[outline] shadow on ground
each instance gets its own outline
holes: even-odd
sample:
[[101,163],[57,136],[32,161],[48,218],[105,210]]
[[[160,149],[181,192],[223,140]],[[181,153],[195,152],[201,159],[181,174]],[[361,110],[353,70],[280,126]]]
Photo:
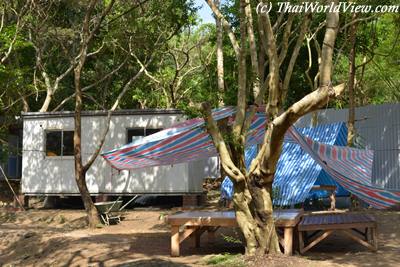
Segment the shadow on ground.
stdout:
[[36,265],[44,263],[55,266],[69,266],[75,264],[102,266],[109,265],[130,266],[142,266],[146,262],[151,266],[184,266],[180,260],[185,261],[185,256],[193,256],[198,259],[205,255],[223,253],[243,253],[243,248],[239,245],[234,245],[228,244],[222,240],[218,240],[215,244],[207,244],[205,240],[202,240],[204,245],[199,248],[194,248],[191,243],[191,240],[185,240],[181,245],[181,253],[184,257],[176,258],[170,258],[170,235],[166,232],[161,233],[110,234],[100,234],[77,237],[69,237],[61,234],[57,237],[47,234],[37,234],[27,237],[21,235],[2,252],[0,258],[0,265],[7,264]]
[[[118,225],[96,230],[83,229],[67,231],[68,227],[61,228],[50,226],[38,226],[33,223],[28,225],[21,225],[10,223],[0,226],[0,265],[65,266],[189,266],[202,264],[204,256],[212,254],[233,253],[244,253],[244,247],[240,244],[227,242],[223,235],[227,236],[236,237],[235,230],[224,228],[218,231],[215,243],[207,243],[207,235],[202,236],[201,248],[195,248],[190,238],[181,243],[181,257],[170,258],[170,237],[169,228],[160,221],[158,212],[147,212],[137,213],[131,212],[128,216],[128,220]],[[362,246],[343,235],[335,234],[323,241],[300,258],[307,263],[292,265],[297,267],[310,266],[322,267],[333,266],[399,266],[400,258],[400,212],[380,212],[374,214],[378,218],[379,244],[379,252],[371,252]],[[268,257],[262,264],[268,264]]]

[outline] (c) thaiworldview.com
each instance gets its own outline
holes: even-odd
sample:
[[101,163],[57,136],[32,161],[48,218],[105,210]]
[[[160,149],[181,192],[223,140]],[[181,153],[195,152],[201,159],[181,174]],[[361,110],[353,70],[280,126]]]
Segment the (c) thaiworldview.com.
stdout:
[[332,3],[327,4],[318,2],[308,2],[292,3],[287,1],[285,2],[261,2],[257,5],[256,10],[257,14],[267,14],[273,10],[279,13],[325,13],[329,12],[354,13],[399,13],[400,9],[400,5],[366,5],[349,2],[339,2],[338,4]]

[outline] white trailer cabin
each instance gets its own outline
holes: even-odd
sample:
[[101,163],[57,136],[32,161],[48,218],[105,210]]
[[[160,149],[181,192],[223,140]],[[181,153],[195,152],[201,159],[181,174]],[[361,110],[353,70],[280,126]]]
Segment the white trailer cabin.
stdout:
[[[75,195],[79,194],[74,175],[73,139],[74,121],[74,112],[51,112],[47,113],[29,112],[22,114],[23,122],[22,180],[21,181],[22,193],[28,196],[35,195]],[[218,177],[218,169],[217,158],[199,161],[166,166],[152,167],[128,171],[118,171],[112,168],[100,155],[88,171],[86,179],[90,193],[94,195],[130,195],[143,194],[176,195],[199,194],[203,192],[202,185],[204,177]],[[184,121],[185,117],[181,111],[172,109],[168,110],[147,109],[145,110],[123,110],[113,112],[110,127],[102,151],[107,151],[117,148],[134,140],[151,134],[159,130],[167,128],[179,122]],[[87,111],[82,113],[82,143],[83,161],[87,160],[99,144],[99,140],[104,130],[107,113],[100,111]]]

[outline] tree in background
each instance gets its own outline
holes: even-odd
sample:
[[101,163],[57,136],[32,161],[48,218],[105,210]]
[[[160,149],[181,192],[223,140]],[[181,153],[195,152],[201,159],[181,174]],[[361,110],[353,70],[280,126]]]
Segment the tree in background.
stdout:
[[[75,108],[75,130],[74,139],[75,177],[88,217],[89,224],[92,228],[99,222],[98,217],[86,184],[86,173],[99,154],[106,137],[110,123],[112,111],[119,108],[124,96],[132,87],[155,57],[166,49],[165,44],[175,36],[179,34],[184,26],[190,23],[194,9],[191,3],[183,0],[157,1],[111,1],[92,0],[89,4],[84,1],[28,1],[27,13],[23,28],[14,29],[15,38],[8,45],[12,44],[16,53],[8,53],[8,60],[13,56],[28,58],[27,69],[23,74],[30,78],[25,82],[34,94],[26,93],[21,87],[15,91],[23,96],[8,94],[7,104],[16,108],[17,113],[21,103],[26,104],[26,110],[36,110],[43,112],[51,110],[70,109]],[[107,110],[106,128],[98,140],[92,140],[95,144],[94,152],[82,151],[81,142],[81,110],[93,108]],[[18,84],[8,75],[10,86],[20,87],[26,84]],[[15,61],[8,64],[16,69],[17,74],[20,68]],[[19,22],[18,18],[10,22],[11,29]],[[23,52],[20,46],[19,39],[27,47]],[[14,13],[15,7],[9,7],[7,12]]]
[[[134,12],[138,10],[139,20],[135,27],[141,24],[140,18],[157,15],[158,20],[163,18],[158,14],[159,10],[159,5],[147,4],[139,2],[131,6],[122,4],[114,9],[116,2],[112,0],[104,6],[102,1],[96,0],[92,0],[87,8],[82,24],[80,35],[80,44],[79,53],[71,60],[75,60],[74,65],[75,110],[74,152],[75,162],[75,178],[88,216],[89,226],[94,227],[99,223],[99,219],[97,211],[91,199],[90,195],[86,182],[86,174],[90,167],[98,156],[105,141],[110,125],[112,112],[117,108],[122,98],[130,88],[131,84],[143,74],[147,65],[152,61],[152,57],[160,43],[164,43],[180,31],[181,24],[187,16],[183,10],[190,11],[183,1],[181,6],[173,6],[184,13],[177,14],[173,20],[169,17],[163,20],[163,29],[158,28],[154,29],[150,28],[146,30],[152,30],[156,37],[152,45],[152,50],[147,47],[145,55],[147,62],[142,63],[132,48],[135,44],[141,44],[133,41],[136,36],[133,30],[126,43],[120,43],[119,46],[124,46],[128,57],[132,57],[140,64],[140,70],[137,72],[133,72],[129,78],[123,82],[122,90],[117,95],[113,102],[112,107],[108,109],[108,114],[105,129],[100,139],[95,151],[85,163],[83,163],[81,139],[82,135],[81,122],[81,114],[83,107],[82,83],[86,81],[83,78],[84,68],[89,56],[101,52],[101,47],[93,52],[90,52],[90,48],[97,32],[103,27],[107,27],[107,23],[113,22],[112,15],[117,16],[121,16],[121,10],[127,10]],[[136,14],[128,14],[133,17],[128,22],[130,25],[134,20]],[[167,6],[172,3],[164,3]],[[128,15],[125,11],[122,15]],[[112,13],[115,9],[116,13]]]
[[[158,61],[147,68],[145,73],[148,79],[151,90],[150,93],[155,95],[152,101],[157,101],[156,107],[177,108],[186,109],[200,94],[200,98],[212,98],[207,94],[213,94],[213,90],[209,90],[208,79],[204,80],[204,73],[210,65],[213,59],[214,52],[210,43],[209,39],[213,32],[207,24],[194,29],[190,26],[184,28],[180,35],[172,38],[165,44],[165,49],[160,55]],[[141,102],[141,106],[154,105],[149,98],[149,95],[143,95],[137,100]]]

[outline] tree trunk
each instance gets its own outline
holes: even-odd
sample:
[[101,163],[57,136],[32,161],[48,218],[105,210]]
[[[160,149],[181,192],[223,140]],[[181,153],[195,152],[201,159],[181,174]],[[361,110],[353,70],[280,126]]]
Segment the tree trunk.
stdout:
[[[275,254],[280,253],[279,240],[275,228],[273,216],[272,195],[272,183],[265,187],[255,184],[242,182],[234,184],[234,194],[233,201],[238,224],[245,238],[246,244],[246,255],[265,254]],[[247,178],[251,181],[257,180],[251,176]]]
[[75,73],[75,99],[75,111],[74,120],[75,124],[74,135],[74,147],[75,169],[75,177],[78,188],[87,214],[88,223],[90,228],[94,228],[101,223],[95,206],[91,198],[90,193],[87,187],[86,182],[86,175],[87,169],[84,168],[82,160],[82,153],[81,130],[81,123],[82,101],[82,92],[80,86],[80,81],[81,67],[77,66]]
[[52,100],[53,94],[51,89],[48,89],[45,100],[44,101],[42,106],[39,111],[40,112],[47,112],[49,107]]
[[[349,59],[349,76],[348,87],[349,107],[348,128],[347,145],[352,146],[354,142],[355,132],[355,105],[354,100],[355,74],[356,70],[355,61],[356,52],[355,54],[356,42],[356,36],[357,24],[353,23],[350,30],[350,43],[351,47]],[[353,22],[357,17],[357,14],[353,13],[352,18]]]
[[[233,182],[234,188],[233,200],[238,224],[245,237],[247,255],[271,253],[269,254],[280,253],[279,242],[274,223],[273,215],[272,186],[277,164],[282,148],[285,132],[302,116],[326,105],[329,101],[342,93],[345,86],[341,85],[333,87],[331,82],[332,62],[333,51],[338,27],[339,13],[327,13],[326,30],[321,54],[320,75],[321,73],[320,85],[317,89],[301,99],[285,111],[280,111],[281,103],[281,90],[279,73],[280,69],[280,63],[283,59],[278,57],[277,44],[273,28],[268,14],[263,13],[260,17],[260,24],[264,27],[261,36],[265,36],[266,50],[269,61],[269,91],[266,112],[268,124],[261,149],[247,171],[244,165],[244,148],[252,116],[246,117],[247,107],[251,111],[247,114],[255,113],[256,108],[246,106],[247,89],[246,62],[246,46],[249,41],[253,71],[252,79],[260,77],[253,74],[257,72],[257,52],[251,39],[253,28],[245,23],[253,23],[249,10],[250,0],[240,0],[240,47],[234,40],[232,43],[238,56],[238,92],[237,111],[229,140],[229,149],[216,123],[212,117],[210,104],[204,103],[203,107],[207,130],[210,134],[221,159],[222,166]],[[206,0],[212,9],[215,15],[221,18],[226,26],[226,22],[211,0]],[[256,91],[257,87],[253,85],[253,90]],[[296,54],[292,57],[295,62]],[[261,100],[265,98],[261,93]],[[230,27],[225,27],[228,32]]]
[[[217,68],[217,81],[219,96],[219,104],[220,106],[224,106],[224,100],[223,98],[225,89],[224,86],[224,74],[223,53],[223,31],[221,19],[220,20],[217,16],[216,19],[216,33],[217,37],[216,46]],[[215,4],[218,8],[221,0],[215,0]]]
[[[81,130],[81,114],[83,106],[81,82],[81,75],[88,55],[87,53],[90,42],[94,36],[94,33],[97,31],[106,15],[110,12],[115,0],[111,0],[106,8],[102,13],[98,21],[90,28],[91,17],[98,0],[91,0],[88,6],[82,26],[81,45],[77,63],[74,69],[75,104],[75,109],[74,120],[75,124],[74,135],[74,148],[75,170],[75,177],[78,188],[87,213],[88,222],[91,229],[101,223],[98,214],[97,210],[95,207],[86,184],[86,174],[91,165],[94,161],[98,154],[105,139],[102,140],[100,146],[85,165],[83,165],[82,154],[82,142],[81,138],[82,134]],[[111,117],[111,112],[108,115],[108,124]],[[109,131],[107,127],[104,134],[104,139],[107,132]]]
[[96,226],[101,224],[97,210],[93,202],[86,184],[86,178],[85,180],[86,172],[83,171],[83,168],[78,168],[81,166],[76,166],[75,177],[79,177],[77,178],[76,179],[77,185],[81,195],[81,198],[83,202],[87,216],[88,223],[90,228],[95,228]]

